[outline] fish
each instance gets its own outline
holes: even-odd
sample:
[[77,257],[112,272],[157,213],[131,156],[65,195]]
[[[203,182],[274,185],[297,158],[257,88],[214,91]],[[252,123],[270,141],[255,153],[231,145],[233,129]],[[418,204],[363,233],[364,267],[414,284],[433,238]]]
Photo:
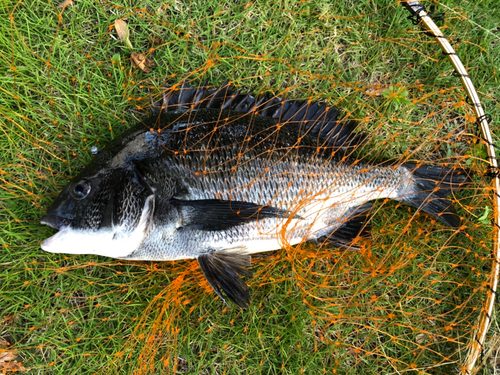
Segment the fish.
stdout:
[[251,256],[310,241],[347,249],[359,249],[359,240],[370,235],[369,217],[376,199],[392,199],[412,206],[433,216],[450,227],[460,229],[461,219],[448,196],[468,184],[471,180],[463,169],[385,160],[370,160],[355,155],[366,145],[366,137],[355,122],[342,117],[340,110],[325,103],[288,99],[270,95],[257,96],[234,89],[227,80],[223,85],[214,88],[204,84],[192,88],[186,81],[175,89],[165,91],[161,100],[153,104],[154,114],[115,139],[101,151],[93,150],[94,158],[62,191],[41,219],[41,223],[59,231],[41,243],[41,248],[49,253],[91,254],[126,260],[149,261],[165,261],[196,259],[207,281],[223,302],[231,301],[244,309],[250,304],[250,289],[242,277],[251,277]]

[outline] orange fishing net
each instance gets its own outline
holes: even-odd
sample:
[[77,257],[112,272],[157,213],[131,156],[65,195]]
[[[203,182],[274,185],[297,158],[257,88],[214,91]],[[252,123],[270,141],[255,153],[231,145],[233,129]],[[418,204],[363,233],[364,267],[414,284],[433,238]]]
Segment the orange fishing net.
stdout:
[[[0,189],[1,254],[0,259],[0,371],[28,370],[38,374],[68,373],[193,374],[400,374],[437,374],[466,373],[472,357],[486,371],[492,371],[485,359],[490,335],[482,342],[491,316],[492,286],[497,277],[495,267],[496,236],[495,169],[488,168],[495,137],[485,142],[478,126],[477,102],[467,98],[457,74],[428,30],[410,23],[407,12],[397,1],[365,2],[202,2],[158,2],[147,0],[133,3],[65,1],[61,4],[22,1],[4,4],[2,12],[8,20],[2,55]],[[39,224],[39,218],[72,176],[91,160],[94,145],[100,148],[151,113],[150,105],[189,82],[192,87],[219,86],[227,79],[234,90],[307,101],[320,101],[341,109],[346,119],[357,121],[368,141],[351,155],[363,161],[387,160],[461,168],[471,171],[472,183],[451,197],[463,222],[459,231],[446,226],[433,217],[396,201],[377,201],[371,215],[371,240],[361,240],[360,250],[354,251],[307,243],[291,246],[252,261],[253,278],[245,280],[251,288],[251,306],[246,310],[224,305],[204,278],[196,261],[158,262],[122,261],[93,256],[48,254],[40,250],[40,242],[54,231]],[[446,11],[439,27],[454,46],[474,82],[484,108],[498,109],[494,96],[498,81],[491,57],[463,11],[434,2],[431,6]],[[297,196],[297,205],[311,197]]]

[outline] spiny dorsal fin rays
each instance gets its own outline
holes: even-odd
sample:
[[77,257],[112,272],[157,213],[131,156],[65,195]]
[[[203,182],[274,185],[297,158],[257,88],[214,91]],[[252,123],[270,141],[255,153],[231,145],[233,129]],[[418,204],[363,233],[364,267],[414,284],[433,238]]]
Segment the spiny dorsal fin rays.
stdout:
[[230,90],[229,86],[229,82],[227,79],[220,87],[210,91],[213,91],[207,101],[204,107],[209,108],[222,108],[225,100],[233,94],[232,90]]
[[183,82],[180,89],[179,97],[178,102],[179,100],[179,105],[178,110],[181,111],[186,111],[190,108],[189,107],[193,100],[196,90],[191,88],[187,82],[183,81]]
[[238,89],[235,93],[230,96],[224,103],[221,109],[224,110],[232,108],[233,102],[237,100],[238,100],[239,97],[242,90],[243,89]]
[[271,97],[267,94],[255,97],[250,94],[241,93],[242,89],[232,91],[230,81],[226,80],[220,87],[210,88],[206,82],[196,88],[191,88],[187,82],[183,81],[179,88],[172,90],[165,90],[162,97],[160,111],[158,103],[153,103],[153,109],[160,117],[162,112],[185,112],[192,109],[208,108],[224,110],[232,110],[243,114],[257,113],[262,116],[274,118],[278,123],[293,124],[299,127],[303,136],[314,136],[320,140],[321,145],[341,149],[353,148],[362,144],[366,137],[360,134],[356,134],[355,130],[357,125],[355,121],[339,120],[340,112],[337,108],[314,102],[299,100],[290,100],[277,97]]

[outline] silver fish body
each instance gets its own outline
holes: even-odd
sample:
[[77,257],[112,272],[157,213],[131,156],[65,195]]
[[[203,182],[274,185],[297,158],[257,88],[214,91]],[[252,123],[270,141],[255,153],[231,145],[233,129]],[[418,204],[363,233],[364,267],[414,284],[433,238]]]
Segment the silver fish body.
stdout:
[[[348,159],[342,160],[333,156],[330,148],[318,150],[318,144],[303,145],[294,150],[291,142],[283,142],[279,136],[252,141],[247,131],[249,124],[245,124],[245,131],[229,132],[232,137],[225,139],[215,132],[213,137],[185,139],[192,136],[192,130],[176,133],[162,132],[154,142],[161,143],[166,149],[177,150],[177,154],[168,151],[153,160],[143,160],[137,164],[146,178],[155,185],[158,217],[153,221],[150,234],[139,248],[127,257],[131,259],[158,260],[170,260],[192,258],[208,251],[246,248],[246,252],[255,253],[282,248],[285,242],[292,245],[305,240],[316,240],[340,226],[351,210],[373,199],[382,198],[396,199],[411,194],[411,174],[406,167],[379,167]],[[269,217],[259,217],[258,213],[253,213],[255,220],[249,220],[239,225],[212,230],[194,225],[184,225],[190,218],[192,207],[176,201],[221,200],[236,212],[240,211],[239,202],[250,202],[260,207],[272,207],[278,210]],[[252,122],[252,133],[270,132],[268,124],[261,128]],[[212,133],[205,125],[194,130],[206,135]],[[170,235],[165,237],[165,229],[173,224]],[[177,147],[180,138],[184,149]],[[214,137],[218,139],[216,147],[213,143]],[[142,139],[149,138],[141,134]]]
[[[286,119],[284,104],[275,102],[272,115],[266,115],[270,108],[264,106],[242,111],[235,106],[221,104],[216,108],[200,108],[174,112],[164,111],[158,116],[138,125],[99,153],[94,161],[60,194],[41,221],[60,231],[42,243],[42,249],[51,252],[102,255],[121,259],[161,261],[196,258],[209,282],[223,300],[222,290],[230,300],[243,307],[249,303],[248,288],[237,275],[251,275],[245,268],[249,263],[251,254],[273,250],[305,241],[326,240],[335,246],[347,246],[362,233],[371,201],[382,198],[399,200],[423,209],[449,225],[458,226],[459,220],[446,194],[468,182],[463,172],[437,167],[425,167],[408,164],[365,162],[352,156],[352,149],[362,142],[362,138],[354,133],[351,125],[337,120],[338,112],[328,114],[328,108],[309,103],[305,112],[305,104],[292,101],[296,108]],[[190,99],[196,103],[195,93],[189,92]],[[430,187],[441,189],[439,194]]]

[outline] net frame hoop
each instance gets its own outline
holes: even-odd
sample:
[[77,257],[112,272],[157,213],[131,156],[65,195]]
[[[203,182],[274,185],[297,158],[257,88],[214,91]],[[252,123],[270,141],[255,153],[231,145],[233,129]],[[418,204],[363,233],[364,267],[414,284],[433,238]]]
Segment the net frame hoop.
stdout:
[[491,181],[491,187],[494,193],[493,200],[494,215],[492,222],[493,229],[492,266],[485,301],[480,313],[477,324],[469,346],[469,351],[459,372],[464,375],[469,375],[478,372],[474,368],[480,354],[482,353],[487,332],[490,326],[498,284],[500,269],[500,182],[499,169],[494,145],[489,126],[490,116],[485,112],[473,83],[465,67],[446,37],[432,19],[422,4],[418,1],[402,0],[401,3],[411,14],[416,23],[423,25],[427,29],[426,33],[437,40],[443,51],[450,61],[461,81],[475,113],[480,132],[479,138],[485,145],[487,150]]

